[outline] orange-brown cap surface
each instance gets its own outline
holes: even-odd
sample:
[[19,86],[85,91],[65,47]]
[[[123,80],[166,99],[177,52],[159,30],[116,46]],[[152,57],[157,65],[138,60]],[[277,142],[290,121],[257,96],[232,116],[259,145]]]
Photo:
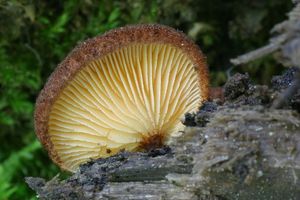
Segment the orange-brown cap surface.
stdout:
[[195,111],[208,97],[208,72],[205,58],[198,47],[182,33],[164,25],[138,25],[119,28],[85,41],[78,45],[58,66],[47,81],[36,102],[35,119],[35,131],[41,142],[48,151],[51,159],[62,168],[73,172],[79,165],[93,158],[105,157],[115,154],[122,149],[131,151],[159,146],[180,129],[180,118],[186,112]]

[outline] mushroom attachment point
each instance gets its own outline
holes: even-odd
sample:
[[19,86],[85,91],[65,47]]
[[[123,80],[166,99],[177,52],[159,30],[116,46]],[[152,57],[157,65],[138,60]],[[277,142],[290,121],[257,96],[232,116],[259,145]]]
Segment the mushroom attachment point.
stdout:
[[43,146],[47,149],[52,160],[62,168],[69,171],[75,171],[79,165],[92,159],[108,157],[117,153],[122,150],[132,151],[147,150],[162,146],[170,137],[175,135],[183,128],[180,119],[187,112],[195,112],[208,97],[208,72],[205,58],[200,49],[182,33],[164,25],[138,25],[119,28],[108,32],[101,36],[86,40],[80,44],[59,64],[46,83],[37,100],[35,114],[35,131]]

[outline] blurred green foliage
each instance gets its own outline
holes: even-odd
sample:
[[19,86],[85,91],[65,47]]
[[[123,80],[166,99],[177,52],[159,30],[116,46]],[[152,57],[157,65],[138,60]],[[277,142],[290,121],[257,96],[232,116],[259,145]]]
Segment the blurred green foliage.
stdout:
[[[24,183],[24,176],[40,176],[48,179],[61,171],[53,165],[37,141],[33,129],[33,114],[35,99],[47,78],[57,65],[78,42],[102,33],[110,29],[128,24],[145,23],[162,23],[182,30],[195,40],[207,56],[210,67],[212,84],[220,86],[226,79],[225,71],[230,67],[229,59],[267,43],[269,36],[269,31],[273,25],[285,19],[285,14],[293,5],[287,0],[255,0],[251,1],[241,0],[233,0],[229,1],[215,0],[208,1],[200,0],[157,0],[151,1],[123,0],[109,1],[101,0],[53,1],[9,0],[0,0],[0,142],[0,199],[35,199],[35,195]],[[257,82],[264,83],[281,68],[270,56],[239,69],[241,71],[247,71],[255,77]]]

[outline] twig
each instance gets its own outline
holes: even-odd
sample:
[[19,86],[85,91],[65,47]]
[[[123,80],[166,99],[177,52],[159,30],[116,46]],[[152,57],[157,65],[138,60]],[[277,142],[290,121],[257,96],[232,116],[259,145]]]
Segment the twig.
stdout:
[[235,65],[239,65],[244,64],[262,57],[271,53],[272,53],[280,48],[280,46],[279,44],[275,44],[271,43],[272,44],[269,44],[260,48],[245,54],[237,57],[238,58],[232,59],[229,61]]

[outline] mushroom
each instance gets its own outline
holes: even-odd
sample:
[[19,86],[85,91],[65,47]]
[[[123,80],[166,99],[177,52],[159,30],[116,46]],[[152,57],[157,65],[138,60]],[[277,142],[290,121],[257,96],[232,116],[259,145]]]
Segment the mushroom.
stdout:
[[162,146],[171,136],[175,136],[183,127],[179,119],[187,112],[195,112],[208,97],[208,72],[205,58],[199,48],[182,33],[164,25],[137,25],[119,28],[85,41],[80,44],[62,61],[51,75],[37,99],[35,114],[35,131],[43,146],[47,149],[52,160],[63,169],[74,172],[80,164],[87,162],[92,159],[103,158],[113,155],[122,150],[132,151],[147,150]]

